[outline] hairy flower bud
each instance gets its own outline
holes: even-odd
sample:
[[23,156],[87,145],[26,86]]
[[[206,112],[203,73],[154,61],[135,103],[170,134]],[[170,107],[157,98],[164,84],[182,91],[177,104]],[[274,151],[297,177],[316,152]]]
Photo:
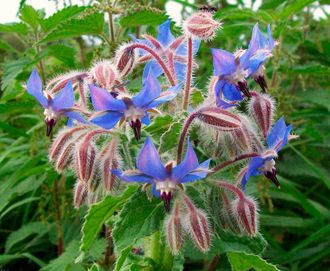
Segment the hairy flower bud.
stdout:
[[80,181],[78,181],[75,186],[74,193],[74,207],[77,208],[81,207],[83,203],[84,203],[87,196],[87,191],[86,184],[84,182]]
[[99,86],[105,89],[110,90],[115,84],[118,77],[117,71],[115,67],[110,60],[104,60],[93,64],[95,65],[91,68],[90,72],[92,76],[93,80],[95,80]]
[[59,75],[50,80],[46,86],[45,91],[45,93],[51,94],[51,96],[55,95],[58,92],[65,87],[70,80],[73,84],[81,81],[89,75],[86,71],[71,71],[71,72]]
[[183,244],[183,236],[182,225],[180,220],[179,207],[180,207],[178,202],[175,202],[173,209],[173,210],[167,221],[165,221],[165,231],[168,245],[171,251],[174,255],[178,254]]
[[230,201],[225,193],[222,193],[223,205],[222,204],[221,215],[221,222],[223,223],[223,227],[226,228],[228,228],[233,232],[237,234],[241,234],[241,230],[238,224],[236,219],[233,214],[232,209],[232,202]]
[[193,14],[185,20],[184,25],[185,31],[187,35],[190,35],[196,38],[204,40],[210,40],[214,38],[218,29],[221,27],[221,23],[213,19],[213,16],[211,12],[204,11],[200,11]]
[[232,131],[231,134],[232,137],[235,145],[238,150],[238,153],[244,152],[248,152],[252,151],[252,147],[253,143],[252,142],[252,138],[250,132],[251,128],[251,124],[249,122],[244,116],[240,116],[241,120],[241,127],[238,129]]
[[271,126],[273,122],[274,113],[275,107],[274,102],[269,95],[265,94],[260,94],[256,92],[252,92],[253,96],[249,103],[249,112],[254,119],[258,126],[262,132],[265,139]]
[[183,195],[184,202],[187,212],[185,220],[186,220],[184,225],[186,230],[190,235],[192,239],[197,247],[199,249],[203,252],[207,252],[209,250],[211,241],[209,227],[209,223],[206,215],[201,209],[197,209],[191,200],[185,195]]
[[258,230],[258,210],[256,202],[251,198],[249,197],[239,197],[236,199],[231,203],[232,207],[232,213],[236,219],[240,227],[250,236],[254,236],[257,234]]
[[129,45],[124,45],[119,48],[119,49],[116,54],[115,59],[115,65],[117,69],[122,77],[126,77],[128,75],[132,72],[136,62],[136,55],[134,51],[134,49],[130,48]]
[[201,122],[212,126],[220,130],[225,131],[230,131],[241,128],[241,122],[240,117],[228,111],[221,109],[217,107],[203,107],[195,113],[196,118],[200,120]]

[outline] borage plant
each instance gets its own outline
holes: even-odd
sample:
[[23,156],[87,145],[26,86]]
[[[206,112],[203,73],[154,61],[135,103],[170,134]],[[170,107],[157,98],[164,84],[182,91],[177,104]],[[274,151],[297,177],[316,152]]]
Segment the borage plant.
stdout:
[[[282,117],[273,125],[275,103],[267,93],[267,83],[264,75],[265,63],[271,55],[275,44],[269,26],[267,38],[259,29],[258,23],[254,27],[248,48],[231,53],[221,49],[212,49],[214,73],[208,86],[208,95],[199,108],[193,108],[190,103],[193,80],[193,71],[197,66],[195,59],[200,42],[213,39],[222,24],[213,19],[213,14],[207,10],[200,10],[183,21],[184,35],[177,37],[172,36],[169,20],[160,26],[157,38],[145,34],[141,40],[131,36],[132,42],[120,46],[113,59],[96,62],[88,71],[72,72],[58,76],[51,80],[43,90],[38,74],[33,71],[27,84],[27,91],[35,97],[44,109],[48,136],[60,116],[68,116],[68,126],[60,128],[49,150],[49,158],[58,172],[73,170],[78,180],[74,190],[74,205],[77,209],[84,204],[91,206],[83,230],[83,234],[99,208],[105,208],[110,210],[105,217],[96,217],[97,222],[107,222],[107,239],[112,240],[109,234],[113,228],[115,254],[119,259],[116,268],[121,268],[129,252],[138,255],[142,254],[152,259],[147,263],[158,268],[164,268],[173,260],[160,240],[167,240],[167,246],[173,255],[181,253],[185,241],[191,239],[198,249],[205,253],[211,249],[214,239],[221,240],[224,229],[238,236],[246,235],[252,238],[258,234],[258,209],[256,200],[246,194],[245,187],[252,176],[263,175],[280,187],[276,174],[275,161],[281,148],[294,136],[290,134],[291,126],[287,126]],[[142,89],[136,94],[131,94],[126,84],[135,67],[145,63],[142,79]],[[127,210],[138,213],[148,212],[149,203],[159,207],[159,199],[164,200],[164,211],[153,208],[145,216],[150,219],[148,227],[132,220],[127,222]],[[237,163],[241,166],[232,180],[224,178],[220,171]],[[163,131],[162,125],[173,127],[172,136],[166,140],[166,133],[159,138],[151,133],[156,129]],[[251,78],[261,86],[261,92],[249,89]],[[162,246],[167,256],[161,259],[155,256],[157,249]],[[87,252],[90,246],[83,235],[81,251]],[[148,197],[141,197],[141,192],[132,183],[139,183]],[[213,254],[218,254],[217,247],[222,244],[215,241]],[[120,240],[126,234],[132,238],[128,241]],[[170,122],[165,124],[163,115],[169,116]],[[100,228],[95,226],[94,237]],[[151,234],[151,238],[140,239]],[[136,154],[137,143],[140,151]]]

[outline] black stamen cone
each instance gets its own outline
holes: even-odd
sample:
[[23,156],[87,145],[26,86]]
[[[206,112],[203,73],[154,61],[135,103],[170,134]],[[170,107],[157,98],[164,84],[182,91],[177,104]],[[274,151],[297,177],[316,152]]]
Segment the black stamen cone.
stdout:
[[46,127],[47,127],[46,131],[46,135],[49,136],[50,136],[51,133],[53,128],[55,125],[55,120],[53,119],[49,120],[51,121],[46,121]]
[[141,136],[141,121],[138,119],[134,121],[131,121],[130,125],[132,128],[134,132],[135,137],[137,141],[140,140]]
[[161,195],[161,197],[164,203],[164,207],[166,212],[168,213],[170,210],[170,206],[171,200],[173,196],[173,195],[170,191],[169,193],[163,192]]
[[255,82],[257,82],[261,88],[263,92],[267,92],[266,91],[268,88],[267,83],[264,76],[258,75],[260,76],[258,76],[254,78]]
[[276,170],[273,169],[272,171],[267,171],[264,173],[265,177],[266,177],[272,181],[278,189],[279,187],[280,189],[280,184],[276,176]]
[[251,95],[248,88],[247,83],[245,80],[243,81],[241,81],[237,83],[237,85],[239,89],[246,97],[251,98]]

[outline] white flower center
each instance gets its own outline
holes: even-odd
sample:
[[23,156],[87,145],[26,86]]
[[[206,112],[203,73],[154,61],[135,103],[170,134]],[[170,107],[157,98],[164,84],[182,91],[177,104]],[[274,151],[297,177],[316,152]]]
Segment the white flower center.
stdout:
[[236,83],[241,82],[245,80],[245,79],[248,75],[248,70],[245,69],[239,66],[238,66],[236,70],[230,77],[231,81],[235,84],[238,84]]
[[275,163],[274,159],[270,159],[272,160],[266,160],[263,167],[263,171],[266,172],[271,172],[275,167]]
[[135,106],[130,106],[129,109],[124,112],[125,117],[127,121],[135,121],[139,119],[142,119],[145,115],[145,113],[143,109],[134,107]]
[[45,121],[50,121],[51,119],[56,120],[58,118],[58,114],[50,108],[46,108],[44,111]]
[[156,181],[156,190],[160,191],[160,192],[162,195],[165,191],[165,194],[169,194],[169,193],[174,191],[176,188],[176,183],[170,180],[167,180],[163,181]]

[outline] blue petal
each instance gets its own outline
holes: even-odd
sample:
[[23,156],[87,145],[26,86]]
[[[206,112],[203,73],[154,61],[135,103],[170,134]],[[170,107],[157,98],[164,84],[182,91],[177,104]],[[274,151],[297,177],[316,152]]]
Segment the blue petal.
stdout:
[[[63,114],[65,115],[69,118],[68,121],[69,123],[69,120],[73,121],[73,119],[74,119],[82,123],[88,123],[83,117],[80,113],[73,111],[68,111]],[[68,124],[66,124],[69,126],[72,126]]]
[[[225,109],[235,106],[238,106],[234,103],[230,103],[226,102],[223,98],[224,97],[234,98],[233,100],[229,99],[227,99],[231,102],[241,101],[243,98],[241,94],[236,89],[236,88],[237,87],[233,86],[235,88],[233,91],[232,87],[227,85],[229,84],[234,85],[224,80],[220,80],[222,79],[218,80],[215,86],[215,88],[216,102],[218,107]],[[226,97],[225,96],[224,90],[226,89],[226,93],[227,97]],[[228,93],[228,91],[232,91],[236,93]]]
[[235,62],[235,56],[231,53],[224,50],[218,49],[211,49],[211,50],[213,57],[214,75],[217,76],[228,75],[234,73],[237,67],[236,63]]
[[281,117],[274,125],[268,134],[266,140],[267,144],[269,148],[272,148],[277,145],[277,143],[283,139],[286,133],[287,127],[286,125],[283,117]]
[[171,32],[170,27],[170,20],[167,20],[167,21],[160,25],[159,27],[157,39],[162,45],[166,47],[167,46],[175,39]]
[[147,137],[145,143],[140,152],[138,156],[136,164],[139,171],[152,177],[157,180],[162,180],[166,178],[168,174],[167,173],[165,168],[153,143],[152,142],[149,137]]
[[180,62],[175,62],[174,65],[175,74],[178,81],[185,81],[186,77],[186,67],[187,65]]
[[150,118],[148,112],[145,112],[145,116],[141,119],[141,122],[146,125],[149,125],[150,123]]
[[112,170],[112,172],[115,176],[126,182],[131,182],[148,183],[153,183],[153,181],[151,177],[141,173],[131,174],[130,173],[128,174],[118,169]]
[[263,173],[261,172],[260,172],[259,168],[263,167],[264,163],[265,163],[266,159],[259,157],[255,157],[251,159],[249,163],[248,168],[246,175],[247,180],[252,176],[257,176]]
[[241,182],[242,190],[245,191],[246,185],[248,181],[247,176],[246,178],[246,174],[245,174],[242,179]]
[[47,107],[48,103],[48,101],[46,97],[44,97],[42,90],[42,83],[40,78],[36,69],[33,69],[33,70],[28,80],[27,85],[27,90],[30,95],[34,96],[41,105],[45,108]]
[[182,84],[179,84],[175,86],[170,88],[165,92],[161,93],[161,95],[150,103],[148,106],[148,109],[153,108],[163,103],[170,101],[176,97],[178,93],[182,86]]
[[[209,159],[200,164],[196,170],[197,171],[193,171],[182,178],[180,179],[180,183],[191,182],[201,179],[206,177],[208,173],[207,171],[209,168],[209,166],[211,159]],[[206,171],[200,171],[197,169],[203,169]]]
[[172,176],[175,180],[179,181],[188,174],[199,166],[197,155],[195,153],[188,139],[187,146],[187,150],[183,161],[172,170]]
[[145,107],[155,99],[159,97],[161,90],[161,89],[160,85],[158,81],[152,73],[149,73],[146,80],[145,79],[144,84],[142,90],[135,96],[131,99],[136,107],[141,108]]
[[152,191],[153,195],[157,197],[161,197],[160,191],[158,190],[156,190],[156,186],[155,183],[152,187]]
[[103,115],[97,116],[92,119],[91,118],[91,122],[105,129],[110,129],[114,127],[117,123],[123,116],[123,113],[114,111],[108,111],[110,112],[105,111]]
[[226,99],[226,100],[233,101],[239,101],[243,100],[243,97],[241,93],[237,88],[236,85],[228,81],[225,81],[223,88],[223,94]]
[[68,109],[73,107],[75,99],[74,98],[74,92],[72,86],[72,81],[69,81],[65,86],[54,98],[51,102],[51,106],[54,111],[59,111],[63,109]]
[[122,100],[114,98],[113,96],[104,89],[97,87],[94,85],[89,85],[92,102],[94,108],[99,111],[109,110],[122,112],[126,110],[126,106],[124,102]]
[[159,64],[155,61],[153,60],[149,62],[145,65],[143,72],[142,81],[146,80],[149,74],[152,73],[154,77],[158,78],[159,76],[163,74],[163,70]]
[[274,47],[275,43],[271,33],[270,25],[267,26],[268,38],[269,50],[271,51]]

